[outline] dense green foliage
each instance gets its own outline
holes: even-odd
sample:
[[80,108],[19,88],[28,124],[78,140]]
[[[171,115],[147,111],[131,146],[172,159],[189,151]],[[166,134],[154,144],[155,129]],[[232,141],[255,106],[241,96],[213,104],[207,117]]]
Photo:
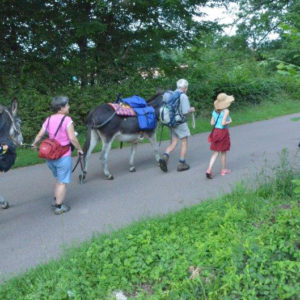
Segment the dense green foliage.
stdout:
[[[71,98],[71,115],[79,132],[85,132],[85,123],[89,110],[103,102],[112,102],[116,100],[118,92],[125,96],[137,94],[148,99],[156,93],[157,88],[175,88],[176,79],[184,77],[190,82],[189,95],[191,102],[196,108],[198,114],[207,115],[212,108],[212,104],[215,97],[221,91],[234,95],[236,99],[232,109],[238,108],[250,104],[259,104],[263,100],[277,101],[288,98],[297,100],[300,90],[300,85],[295,79],[271,72],[265,65],[259,65],[251,55],[247,58],[239,59],[239,52],[230,52],[225,55],[213,50],[210,51],[206,48],[194,48],[178,55],[175,60],[186,62],[187,68],[177,69],[175,75],[163,76],[151,79],[144,79],[138,76],[129,78],[121,83],[83,88],[77,87],[68,87],[57,89],[54,95],[65,94]],[[44,95],[33,89],[11,90],[4,95],[0,95],[0,102],[6,104],[15,96],[20,100],[20,116],[23,121],[22,130],[26,141],[29,142],[37,132],[46,116],[50,113],[49,106],[53,93]]]
[[[255,191],[249,191],[240,185],[229,195],[214,201],[207,201],[166,217],[143,221],[122,230],[94,238],[77,249],[70,250],[61,260],[38,268],[0,285],[0,299],[114,299],[113,292],[121,290],[132,299],[297,299],[300,292],[299,282],[300,278],[300,252],[299,247],[300,217],[299,200],[294,196],[291,181],[293,173],[284,159],[281,166],[275,168],[275,178],[270,182],[266,173],[259,176],[267,180]],[[192,266],[195,271],[191,280],[189,271]]]
[[[158,88],[175,88],[175,82],[181,77],[187,78],[190,83],[189,94],[192,103],[196,108],[198,114],[207,115],[215,96],[222,91],[235,96],[236,100],[233,109],[244,105],[261,103],[262,100],[297,99],[299,94],[299,78],[292,78],[286,75],[299,73],[299,3],[295,1],[265,1],[247,0],[238,2],[240,9],[240,20],[236,35],[232,37],[222,35],[222,28],[215,23],[196,20],[195,16],[202,16],[200,8],[207,5],[216,6],[238,1],[197,1],[193,0],[183,1],[172,0],[164,1],[122,1],[94,0],[59,1],[55,0],[41,1],[5,1],[0,3],[0,102],[7,105],[14,96],[20,101],[20,115],[23,121],[22,129],[26,142],[30,143],[49,111],[49,103],[52,97],[63,93],[71,98],[71,115],[75,122],[78,131],[84,132],[87,113],[94,107],[103,102],[114,101],[119,93],[126,97],[136,93],[145,98],[151,97]],[[267,40],[268,33],[275,32],[280,36],[276,41]]]

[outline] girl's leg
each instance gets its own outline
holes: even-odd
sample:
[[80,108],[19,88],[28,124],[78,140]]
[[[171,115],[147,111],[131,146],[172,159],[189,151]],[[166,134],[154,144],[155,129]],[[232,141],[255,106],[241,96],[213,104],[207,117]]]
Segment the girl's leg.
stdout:
[[221,152],[221,161],[222,169],[225,170],[226,168],[226,152]]
[[226,168],[226,152],[221,152],[221,164],[222,166],[221,175],[223,175],[223,176],[227,174],[230,174],[231,171],[230,170]]
[[215,151],[214,152],[211,157],[207,171],[207,173],[211,173],[212,168],[218,156],[219,152]]

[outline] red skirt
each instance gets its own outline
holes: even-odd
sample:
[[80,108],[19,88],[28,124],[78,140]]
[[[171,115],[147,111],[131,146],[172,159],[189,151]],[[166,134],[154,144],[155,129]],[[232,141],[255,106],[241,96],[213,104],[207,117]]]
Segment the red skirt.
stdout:
[[212,134],[212,141],[210,147],[211,150],[214,151],[222,152],[229,151],[230,149],[230,144],[231,146],[230,139],[229,131],[227,128],[223,129],[221,129],[215,128]]

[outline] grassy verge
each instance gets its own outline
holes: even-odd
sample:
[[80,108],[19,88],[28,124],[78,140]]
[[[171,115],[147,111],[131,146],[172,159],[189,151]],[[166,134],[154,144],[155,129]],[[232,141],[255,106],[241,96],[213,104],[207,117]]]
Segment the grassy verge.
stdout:
[[[234,111],[231,114],[233,121],[233,126],[263,120],[270,119],[279,116],[292,113],[300,112],[300,101],[286,100],[283,102],[270,102],[266,101],[259,105],[253,106],[248,106],[245,108]],[[43,160],[39,159],[36,152],[29,149],[18,149],[18,154],[17,159],[14,168],[37,164],[43,162]],[[201,116],[197,118],[196,123],[196,128],[191,130],[192,134],[210,131],[211,127],[209,123],[210,117],[210,112],[206,112],[201,114]],[[79,140],[83,146],[85,138],[85,133],[81,133],[79,136]],[[165,128],[162,135],[162,140],[168,139],[168,132]],[[95,151],[100,151],[101,147],[99,144],[95,149]],[[119,147],[119,143],[114,143],[113,148]],[[157,138],[160,139],[160,130],[159,128]]]
[[22,276],[13,279],[0,285],[0,299],[115,299],[114,292],[120,290],[131,299],[296,299],[300,293],[300,235],[300,211],[299,200],[294,196],[292,183],[293,173],[285,162],[276,171],[275,180],[263,183],[256,191],[249,191],[240,184],[231,194],[212,201],[206,201],[195,206],[167,216],[139,222],[124,229],[108,234],[98,236],[76,248],[68,250],[63,258],[37,268]]

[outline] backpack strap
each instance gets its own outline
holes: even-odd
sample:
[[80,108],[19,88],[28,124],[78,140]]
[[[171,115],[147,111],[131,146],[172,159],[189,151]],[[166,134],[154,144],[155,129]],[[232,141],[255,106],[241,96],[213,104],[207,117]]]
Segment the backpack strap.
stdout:
[[221,113],[219,113],[216,121],[215,122],[214,126],[211,132],[211,134],[212,134],[216,126]]
[[48,132],[49,122],[51,117],[48,117],[48,121],[46,127],[45,134],[44,135]]
[[61,120],[59,125],[55,133],[54,138],[55,138],[58,132],[62,125],[65,118],[66,118],[66,114]]

